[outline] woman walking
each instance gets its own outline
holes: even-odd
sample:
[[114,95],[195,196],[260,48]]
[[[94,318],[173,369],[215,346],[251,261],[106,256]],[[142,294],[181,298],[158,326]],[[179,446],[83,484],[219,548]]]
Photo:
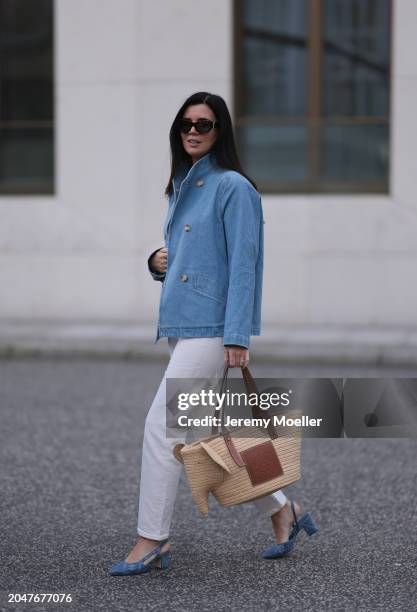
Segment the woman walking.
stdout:
[[[263,217],[261,199],[254,183],[244,174],[237,157],[230,115],[223,97],[205,92],[190,95],[179,110],[170,129],[171,173],[166,190],[169,202],[164,228],[165,246],[152,253],[148,260],[149,271],[154,279],[162,283],[156,343],[163,336],[168,338],[170,360],[146,419],[143,444],[138,517],[138,541],[124,561],[112,565],[110,575],[128,575],[146,573],[153,567],[167,568],[170,560],[169,530],[182,466],[172,454],[173,445],[179,441],[166,438],[166,378],[203,378],[220,377],[225,362],[231,367],[246,367],[249,362],[250,335],[260,335],[263,261]],[[308,514],[300,517],[300,504],[288,501],[282,490],[252,502],[262,514],[271,518],[275,543],[262,552],[263,558],[276,558],[287,554],[292,548],[299,531],[310,518]]]

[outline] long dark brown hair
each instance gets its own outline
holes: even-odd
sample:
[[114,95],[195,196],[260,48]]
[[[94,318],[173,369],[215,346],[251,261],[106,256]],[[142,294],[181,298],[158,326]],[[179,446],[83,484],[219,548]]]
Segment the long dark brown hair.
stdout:
[[171,172],[168,183],[165,190],[165,195],[170,195],[173,188],[173,179],[181,163],[185,161],[191,165],[192,161],[190,155],[185,151],[183,146],[179,127],[179,123],[182,118],[187,107],[191,105],[204,104],[210,107],[218,124],[218,135],[210,151],[214,156],[217,163],[222,168],[236,171],[241,174],[257,189],[256,184],[244,173],[237,155],[230,113],[224,100],[221,96],[205,92],[197,92],[188,97],[182,105],[177,114],[172,124],[169,135],[171,152]]

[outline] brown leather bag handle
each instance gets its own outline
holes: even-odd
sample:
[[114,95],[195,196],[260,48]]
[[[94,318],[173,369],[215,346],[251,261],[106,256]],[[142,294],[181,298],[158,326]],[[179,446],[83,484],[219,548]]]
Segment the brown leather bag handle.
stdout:
[[[270,438],[275,440],[278,436],[277,432],[273,424],[273,419],[269,409],[263,410],[260,408],[257,401],[256,405],[251,405],[253,418],[269,418],[270,420],[267,430]],[[247,394],[255,393],[258,398],[259,392],[248,367],[243,367],[242,365],[241,370]],[[230,434],[225,424],[225,413],[224,408],[221,411],[221,419],[220,432],[218,426],[213,424],[212,429],[212,435],[220,433],[224,436],[229,438],[231,442]],[[220,391],[221,395],[223,393],[227,380],[227,376],[229,368],[229,364],[225,364]]]

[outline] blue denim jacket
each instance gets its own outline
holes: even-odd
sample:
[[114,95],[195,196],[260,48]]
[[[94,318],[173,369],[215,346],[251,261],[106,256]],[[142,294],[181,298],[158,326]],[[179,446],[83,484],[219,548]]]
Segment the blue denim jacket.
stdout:
[[260,195],[247,179],[237,172],[223,169],[218,166],[212,153],[208,153],[191,166],[183,165],[174,178],[174,185],[164,225],[164,238],[168,253],[167,273],[159,273],[149,270],[153,278],[163,282],[160,300],[158,327],[155,342],[162,336],[185,337],[203,337],[224,336],[223,345],[234,344],[249,348],[250,335],[260,335],[263,268],[263,215]]

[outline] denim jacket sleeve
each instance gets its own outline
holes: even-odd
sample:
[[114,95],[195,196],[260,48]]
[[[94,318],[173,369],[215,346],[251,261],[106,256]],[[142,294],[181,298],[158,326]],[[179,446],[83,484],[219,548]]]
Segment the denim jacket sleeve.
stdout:
[[232,175],[225,180],[225,185],[222,193],[223,215],[223,221],[226,243],[229,272],[229,283],[226,307],[224,334],[224,345],[233,344],[249,348],[255,297],[256,277],[257,262],[260,248],[260,233],[263,229],[263,219],[261,197],[255,189],[244,177]]
[[163,282],[167,273],[161,273],[157,272],[151,267],[150,262],[155,253],[164,247],[159,247],[159,248],[152,252],[148,259],[148,269],[150,273],[154,280],[157,280]]

